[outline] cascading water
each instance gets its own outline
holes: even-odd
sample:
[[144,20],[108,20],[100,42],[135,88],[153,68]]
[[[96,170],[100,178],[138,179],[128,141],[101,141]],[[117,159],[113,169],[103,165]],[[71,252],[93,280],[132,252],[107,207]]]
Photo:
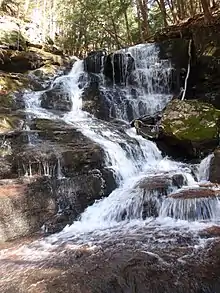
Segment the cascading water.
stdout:
[[[70,94],[72,101],[72,110],[61,117],[40,107],[40,94],[27,94],[27,111],[40,118],[45,118],[54,120],[58,118],[69,124],[97,143],[104,149],[106,157],[106,166],[114,171],[118,186],[108,197],[96,202],[85,210],[78,221],[67,227],[61,232],[45,239],[41,244],[57,243],[71,240],[79,244],[96,244],[112,237],[125,237],[132,234],[137,235],[143,234],[147,243],[155,245],[153,228],[157,233],[157,244],[167,243],[165,235],[169,235],[169,231],[174,227],[184,227],[182,229],[195,231],[198,227],[203,228],[204,224],[199,225],[185,222],[180,223],[175,219],[187,220],[191,217],[184,217],[191,208],[190,204],[175,203],[175,208],[171,198],[166,201],[167,193],[174,192],[179,188],[170,183],[164,194],[156,184],[155,190],[150,190],[148,186],[143,190],[138,187],[139,182],[147,178],[152,178],[153,182],[155,177],[163,178],[169,174],[169,183],[173,175],[180,174],[183,179],[182,185],[197,185],[193,178],[191,170],[186,164],[178,163],[163,157],[157,147],[153,142],[144,139],[136,134],[132,128],[128,129],[122,133],[109,123],[95,118],[82,110],[82,94],[84,89],[80,82],[81,76],[85,80],[87,75],[84,71],[83,61],[77,61],[68,76],[63,76],[56,79],[53,84],[61,83]],[[132,92],[133,87],[129,85],[119,90],[115,100],[113,99],[116,87],[105,89],[104,84],[100,85],[106,93],[111,89],[111,104],[117,113],[116,117],[122,119],[129,120],[126,108],[120,106],[127,101],[131,108],[133,117],[139,117],[141,113],[140,109],[143,105],[146,113],[152,114],[164,108],[171,97],[168,86],[170,77],[171,66],[168,60],[159,60],[159,51],[154,45],[142,45],[127,49],[135,61],[135,69],[133,76],[136,83],[135,88],[135,96]],[[216,220],[216,200],[210,207],[208,220]],[[60,171],[60,163],[58,158],[58,179],[63,177]],[[203,207],[195,205],[195,209],[201,209],[197,212],[204,214]],[[192,220],[200,220],[200,215]],[[150,232],[146,234],[144,229],[149,229]],[[159,234],[160,229],[166,232]],[[175,218],[172,221],[169,217]]]
[[[102,77],[99,77],[103,84],[100,81],[100,90],[103,92],[109,108],[109,116],[125,120],[131,120],[147,114],[152,115],[162,110],[166,106],[167,102],[171,99],[172,95],[170,95],[170,86],[172,66],[169,60],[160,60],[159,55],[159,49],[154,45],[148,45],[139,45],[118,51],[120,54],[124,54],[125,58],[122,58],[121,62],[126,63],[120,65],[125,68],[121,73],[122,75],[122,83],[126,84],[126,87],[117,86],[115,83],[112,89],[106,88],[106,84]],[[135,69],[132,73],[128,81],[127,70],[126,70],[129,66],[129,59],[125,56],[131,56],[134,60],[134,65]],[[113,61],[115,56],[114,53],[112,57],[113,75],[113,82],[114,80],[114,74],[115,70]]]
[[211,154],[209,155],[201,161],[200,166],[199,164],[198,174],[197,176],[199,181],[208,181],[209,179],[209,169],[211,160],[214,156],[215,155]]

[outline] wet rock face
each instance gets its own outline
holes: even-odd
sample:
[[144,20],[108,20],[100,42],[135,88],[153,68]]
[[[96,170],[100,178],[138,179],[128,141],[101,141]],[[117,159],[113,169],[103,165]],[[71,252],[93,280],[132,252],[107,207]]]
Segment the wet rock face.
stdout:
[[86,58],[84,60],[84,70],[89,73],[93,73],[97,74],[101,73],[102,70],[106,59],[107,54],[104,50],[102,51],[96,51],[90,52]]
[[130,55],[130,53],[125,54],[118,52],[120,53],[116,53],[108,55],[104,66],[104,75],[115,84],[125,84],[128,79],[135,68],[134,58]]
[[159,216],[159,212],[163,201],[167,196],[172,191],[182,187],[185,183],[185,177],[181,174],[170,175],[168,174],[164,174],[162,175],[149,176],[140,180],[133,188],[132,192],[134,193],[134,202],[127,206],[117,220],[119,221],[124,220],[129,220],[135,218],[140,218],[145,219],[150,217],[154,217],[154,218]]
[[90,74],[98,74],[102,72],[107,80],[111,83],[118,84],[124,84],[128,81],[131,74],[135,68],[134,58],[128,53],[118,52],[111,54],[107,56],[106,51],[96,51],[88,54],[88,55],[84,60],[84,70]]
[[41,180],[33,180],[33,182],[24,182],[16,180],[0,180],[0,215],[1,213],[0,222],[0,238],[3,242],[22,236],[28,235],[40,229],[46,220],[56,213],[57,209],[50,186],[47,180]]
[[105,95],[102,91],[99,86],[99,81],[96,79],[92,78],[89,84],[84,90],[82,97],[82,110],[86,111],[98,118],[103,120],[107,120],[107,122],[110,118],[110,112],[111,104],[108,100]]
[[220,109],[220,89],[219,85],[220,71],[220,65],[219,61],[220,55],[220,45],[219,36],[220,26],[218,22],[214,26],[210,26],[206,25],[195,27],[192,31],[192,36],[194,45],[194,49],[196,57],[196,63],[192,66],[191,71],[191,76],[190,81],[188,86],[187,97],[191,99],[193,98],[198,99],[202,101],[210,103],[216,107],[216,108]]
[[209,238],[220,237],[220,227],[218,226],[213,225],[213,226],[210,227],[205,229],[200,232],[200,236],[203,238]]
[[162,41],[157,43],[157,45],[160,51],[159,55],[161,59],[169,59],[171,62],[173,68],[172,73],[171,90],[173,94],[178,96],[180,93],[180,89],[185,87],[184,86],[185,79],[187,72],[188,61],[189,57],[188,54],[189,40],[181,38],[173,38],[175,39],[170,39]]
[[52,110],[65,111],[71,111],[72,107],[72,102],[70,94],[66,91],[63,85],[59,85],[58,83],[58,85],[49,90],[48,90],[42,94],[41,101],[41,106],[44,108]]
[[211,160],[210,164],[209,179],[211,182],[216,183],[220,183],[220,150],[218,147],[214,152],[214,156]]
[[[67,125],[61,121],[53,121],[45,119],[36,119],[31,126],[31,132],[25,131],[18,131],[15,136],[12,132],[7,137],[7,141],[2,143],[5,147],[2,146],[0,156],[2,166],[0,174],[0,178],[21,178],[21,184],[24,177],[31,180],[31,178],[44,178],[46,181],[46,187],[42,182],[42,190],[38,190],[41,185],[41,181],[31,182],[23,185],[29,193],[23,192],[17,198],[18,204],[18,208],[14,207],[13,218],[17,212],[18,223],[11,220],[11,217],[4,217],[4,225],[11,231],[14,229],[18,232],[9,233],[7,238],[5,233],[3,240],[8,240],[12,238],[22,236],[38,230],[44,223],[45,232],[50,233],[56,232],[62,230],[67,224],[71,224],[84,210],[96,200],[109,195],[116,187],[116,183],[113,172],[109,169],[105,167],[105,159],[104,152],[99,145],[89,139],[71,126]],[[43,214],[35,217],[35,211],[31,204],[31,199],[35,200],[39,195],[39,202],[42,206]],[[43,206],[46,205],[48,196],[55,206],[52,213]],[[26,198],[26,193],[30,200],[30,207],[25,206],[25,212],[19,207],[24,205],[23,196]],[[33,145],[30,144],[30,136],[28,140],[28,135],[33,136],[35,140]],[[19,223],[24,223],[24,230],[16,228]],[[45,197],[45,204],[43,194],[44,190],[49,195]],[[25,224],[32,220],[33,225]],[[55,214],[59,209],[59,215]],[[25,214],[24,220],[22,214]]]
[[142,189],[146,192],[153,191],[157,191],[161,194],[166,195],[168,195],[169,191],[169,188],[174,187],[180,188],[184,185],[185,181],[185,179],[183,175],[182,174],[178,174],[172,175],[165,174],[163,175],[158,176],[160,175],[145,178],[138,183],[136,187]]
[[[46,293],[58,293],[62,292],[71,293],[73,292],[82,293],[86,292],[91,293],[123,293],[132,292],[141,293],[145,292],[154,293],[183,293],[184,291],[188,293],[197,293],[218,292],[220,288],[219,266],[219,236],[213,245],[207,245],[206,249],[193,249],[194,243],[190,243],[191,235],[175,235],[180,238],[175,246],[168,248],[157,248],[146,250],[146,246],[141,245],[140,237],[144,237],[144,233],[131,239],[125,236],[121,243],[118,238],[113,242],[107,242],[101,247],[92,248],[87,245],[74,246],[70,241],[57,247],[43,259],[31,261],[29,257],[28,262],[11,249],[6,253],[1,261],[0,271],[2,276],[0,283],[1,293],[22,292],[41,293],[42,291]],[[143,230],[147,234],[151,231]]]
[[207,104],[196,101],[188,101],[172,100],[167,106],[163,113],[163,114],[160,126],[160,132],[158,141],[163,142],[168,147],[175,147],[177,152],[184,151],[183,156],[196,157],[201,154],[205,155],[211,152],[218,144],[219,124],[220,112],[212,106]]

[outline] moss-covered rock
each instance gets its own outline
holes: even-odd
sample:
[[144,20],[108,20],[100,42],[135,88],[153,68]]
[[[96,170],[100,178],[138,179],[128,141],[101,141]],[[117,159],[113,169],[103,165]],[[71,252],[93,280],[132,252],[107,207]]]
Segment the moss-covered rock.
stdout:
[[162,123],[163,130],[165,134],[173,136],[179,140],[201,141],[204,140],[214,139],[218,137],[219,127],[218,123],[220,116],[220,111],[216,109],[212,106],[205,103],[202,103],[195,100],[191,101],[192,100],[187,101],[173,100],[166,108],[163,114]]
[[218,144],[219,134],[219,127],[220,111],[216,109],[211,105],[194,100],[183,101],[175,99],[169,103],[164,111],[161,121],[161,130],[160,139],[165,140],[166,144],[181,148],[186,151],[186,155],[197,156],[202,153],[206,154],[211,150]]

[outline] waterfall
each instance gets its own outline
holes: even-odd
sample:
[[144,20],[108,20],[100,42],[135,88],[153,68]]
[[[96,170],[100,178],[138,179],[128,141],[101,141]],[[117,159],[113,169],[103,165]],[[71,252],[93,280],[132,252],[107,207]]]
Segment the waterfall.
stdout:
[[[82,110],[82,94],[89,82],[88,75],[84,71],[83,61],[77,60],[68,76],[59,77],[53,82],[52,87],[61,83],[72,99],[72,111],[60,116],[40,107],[38,93],[27,96],[27,111],[37,117],[55,120],[59,118],[101,146],[105,153],[105,167],[113,170],[118,186],[108,197],[97,201],[83,212],[79,219],[59,233],[49,237],[46,241],[53,243],[57,241],[66,241],[71,238],[80,243],[92,241],[97,238],[101,240],[102,236],[109,237],[114,233],[123,233],[129,229],[134,232],[149,223],[161,227],[167,227],[167,218],[172,218],[171,226],[182,226],[175,220],[200,221],[218,221],[218,214],[217,210],[218,198],[199,198],[193,199],[173,198],[168,196],[183,186],[199,187],[193,178],[191,168],[186,164],[173,161],[168,158],[163,158],[155,143],[145,139],[135,133],[135,130],[131,128],[121,131],[110,123],[98,119]],[[125,105],[129,105],[133,117],[139,117],[142,109],[146,113],[153,114],[163,109],[171,98],[169,86],[172,68],[169,60],[159,60],[159,49],[154,45],[138,45],[125,50],[119,51],[130,55],[135,61],[135,68],[130,77],[131,81],[126,81],[124,86],[106,86],[103,76],[103,69],[100,74],[100,86],[108,100],[110,107],[115,109],[115,117],[129,122],[128,110]],[[208,179],[206,167],[209,163],[208,159],[200,165],[199,180]],[[61,171],[60,160],[58,156],[56,177],[65,179]],[[150,184],[140,186],[141,181],[147,179],[151,180]],[[175,176],[179,176],[181,183],[174,184],[176,181]],[[45,164],[45,174],[47,169]],[[123,79],[127,78],[126,74]],[[190,224],[191,227],[196,227]]]
[[[114,54],[112,55],[113,77],[113,89],[106,88],[106,83],[104,82],[100,88],[106,99],[108,105],[110,105],[110,117],[121,119],[129,121],[144,115],[147,113],[152,115],[161,110],[165,107],[167,103],[172,97],[169,86],[170,86],[172,66],[169,60],[161,60],[159,57],[159,48],[152,44],[142,44],[144,45],[139,45],[118,51],[119,54],[124,54],[125,58],[121,60],[123,61],[122,68],[125,68],[122,73],[123,77],[122,79],[126,85],[123,87],[119,86],[114,83],[115,68],[114,67]],[[127,72],[129,65],[127,56],[130,55],[134,60],[134,65],[135,69],[129,77],[127,76]],[[99,80],[102,80],[101,76]]]
[[211,154],[209,155],[201,161],[201,162],[199,166],[198,174],[197,176],[199,181],[208,181],[209,179],[210,165],[211,161],[214,156],[215,155]]

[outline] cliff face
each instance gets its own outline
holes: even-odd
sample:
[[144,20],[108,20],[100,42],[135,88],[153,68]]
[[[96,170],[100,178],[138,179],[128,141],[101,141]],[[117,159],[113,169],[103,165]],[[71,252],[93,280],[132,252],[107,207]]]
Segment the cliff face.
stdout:
[[[186,99],[196,99],[213,104],[216,108],[220,109],[220,85],[219,81],[220,75],[220,17],[216,14],[212,24],[206,24],[202,16],[197,16],[197,18],[191,19],[179,26],[171,27],[155,35],[153,39],[164,47],[167,55],[167,48],[171,46],[172,55],[172,59],[177,66],[177,70],[180,70],[181,75],[180,79],[186,77],[189,58],[189,54],[191,55],[190,70],[187,86]],[[191,47],[189,51],[189,42],[191,39]],[[182,46],[185,41],[186,47]]]

